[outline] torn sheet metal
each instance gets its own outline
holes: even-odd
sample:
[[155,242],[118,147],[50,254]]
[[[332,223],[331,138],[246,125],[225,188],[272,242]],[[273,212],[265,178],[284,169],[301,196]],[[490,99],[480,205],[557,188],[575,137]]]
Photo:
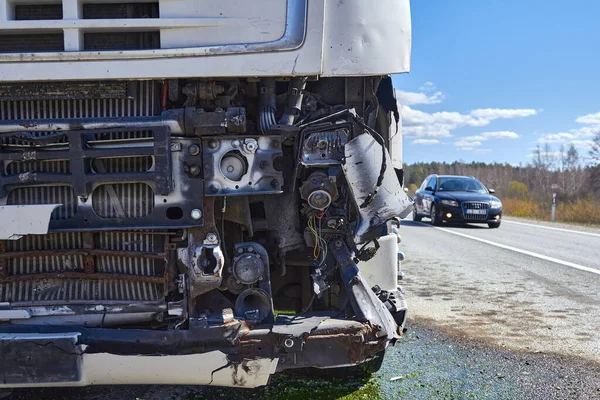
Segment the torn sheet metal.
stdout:
[[383,159],[383,148],[372,135],[366,133],[356,137],[345,145],[345,162],[343,170],[353,197],[358,208],[359,216],[355,232],[355,242],[362,243],[381,236],[381,227],[389,220],[396,217],[405,218],[412,209],[412,203],[402,187],[394,171],[389,154],[385,149],[386,166],[381,185],[377,189],[376,185],[381,172]]
[[41,235],[42,234],[47,234],[51,215],[55,208],[62,204],[48,204],[46,205],[14,205],[0,206],[0,221],[3,221],[0,225],[0,240],[17,240],[26,235],[33,234]]
[[376,330],[376,337],[386,337],[391,340],[397,339],[401,336],[393,317],[385,306],[376,296],[371,287],[362,276],[356,264],[353,260],[353,255],[343,241],[338,239],[330,245],[331,251],[337,262],[344,283],[349,296],[350,302],[358,320],[369,321]]

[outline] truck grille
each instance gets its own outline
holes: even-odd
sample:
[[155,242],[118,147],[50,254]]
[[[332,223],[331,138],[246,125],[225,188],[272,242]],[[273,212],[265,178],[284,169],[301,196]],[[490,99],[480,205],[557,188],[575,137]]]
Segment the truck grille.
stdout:
[[146,2],[148,3],[110,3],[106,4],[100,3],[89,3],[83,4],[83,19],[118,19],[155,18],[159,18],[159,10],[158,3]]
[[[99,117],[151,116],[160,114],[160,104],[157,98],[158,90],[155,81],[143,81],[130,83],[98,82],[97,84],[76,82],[66,88],[61,88],[60,99],[54,97],[47,99],[40,99],[36,97],[38,92],[45,93],[58,89],[55,83],[50,83],[46,85],[35,84],[32,88],[24,89],[18,100],[7,99],[0,102],[0,120],[11,120],[47,118],[76,118]],[[89,98],[81,98],[80,93],[87,89]],[[9,97],[11,94],[0,93],[0,98]],[[102,92],[102,85],[107,85],[107,90]],[[118,86],[128,86],[123,89]],[[130,92],[128,95],[124,90]],[[45,90],[48,86],[49,90]]]
[[92,51],[121,50],[134,50],[153,49],[160,48],[160,33],[157,31],[149,31],[145,32],[132,32],[96,33],[88,33],[84,34],[84,45],[82,49]]
[[60,33],[51,32],[44,34],[0,34],[0,53],[40,52],[57,52],[64,51],[64,36],[62,32]]
[[[45,235],[30,235],[16,241],[0,241],[0,302],[9,302],[15,305],[38,305],[92,303],[163,302],[166,288],[166,247],[169,237],[163,232],[150,231],[118,232],[110,231],[58,232]],[[110,89],[104,95],[98,92],[100,85],[85,84],[97,98],[65,100],[38,100],[27,96],[35,93],[24,87],[19,93],[18,100],[0,100],[0,118],[4,120],[47,118],[68,118],[138,116],[151,116],[159,114],[156,82],[148,81],[130,85],[126,96],[116,83],[107,83]],[[152,189],[143,183],[98,184],[91,199],[92,208],[99,217],[140,217],[148,214],[154,206],[154,195]],[[77,217],[78,198],[69,184],[39,185],[22,185],[9,191],[6,204],[63,204],[53,212],[51,219],[60,223]],[[150,171],[154,165],[152,156],[105,158],[89,159],[85,168],[88,172],[123,173]],[[8,177],[31,173],[71,173],[72,166],[70,160],[32,160],[28,161],[11,161],[5,165],[3,176]],[[145,138],[151,136],[153,132],[137,130],[133,131],[96,133],[90,140],[94,141]],[[30,145],[14,138],[4,138],[1,143],[3,148],[16,149]],[[68,137],[64,136],[45,146],[64,147]],[[80,87],[75,82],[73,86],[61,88],[67,91]],[[42,137],[47,133],[41,132],[35,135]],[[78,228],[85,229],[85,223]]]
[[[462,202],[463,215],[464,219],[468,221],[468,220],[475,221],[479,221],[483,220],[484,221],[488,219],[489,204],[482,202]],[[468,213],[467,210],[478,210],[476,211],[482,210],[486,212],[480,214],[476,214]]]
[[74,194],[73,189],[69,186],[51,186],[49,187],[32,187],[16,188],[9,193],[7,200],[7,205],[32,204],[63,204],[54,210],[51,216],[51,220],[56,221],[69,219],[76,215],[77,211],[77,199]]
[[[170,58],[175,57],[199,57],[232,54],[295,50],[302,45],[306,37],[308,0],[261,0],[258,8],[255,3],[236,0],[209,1],[187,0],[143,0],[139,1],[99,0],[2,0],[0,16],[0,62],[113,60]],[[31,40],[21,35],[29,35]]]
[[63,18],[63,9],[61,4],[17,4],[14,8],[14,12],[15,20],[21,21],[32,20],[59,20]]
[[163,236],[150,233],[110,232],[94,233],[74,232],[27,236],[18,241],[7,241],[0,257],[3,268],[0,278],[0,301],[17,305],[22,304],[36,304],[73,303],[96,301],[111,302],[136,301],[157,302],[164,296],[165,257]]

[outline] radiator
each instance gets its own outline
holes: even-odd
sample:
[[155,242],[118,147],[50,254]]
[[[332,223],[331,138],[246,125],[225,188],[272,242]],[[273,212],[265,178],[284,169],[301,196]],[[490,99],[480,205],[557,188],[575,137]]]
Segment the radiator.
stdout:
[[[111,231],[75,231],[26,236],[17,241],[6,241],[0,244],[0,301],[18,305],[85,304],[90,303],[164,302],[166,286],[166,243],[168,239],[166,232],[148,231],[123,232]],[[157,82],[148,81],[135,84],[123,83],[127,87],[120,91],[115,83],[107,84],[111,98],[16,100],[0,100],[0,119],[7,120],[46,118],[73,118],[127,116],[150,116],[159,114]],[[154,206],[154,192],[145,183],[101,184],[94,192],[92,208],[97,215],[103,218],[114,218],[122,215],[131,218],[143,217],[151,212]],[[53,212],[51,219],[55,221],[67,221],[76,215],[78,198],[70,185],[19,185],[8,193],[7,204],[63,204]],[[131,157],[94,159],[86,168],[92,171],[114,173],[145,172],[154,168],[153,156]],[[12,161],[3,167],[4,177],[33,172],[69,173],[72,166],[69,160],[31,161]],[[146,137],[152,134],[143,130],[132,132],[102,132],[94,140],[119,140]],[[6,139],[2,139],[2,148],[17,148],[24,145],[14,138]],[[61,148],[65,139],[59,139],[46,145]],[[24,85],[19,93],[26,93],[28,89]],[[41,137],[47,134],[40,132]]]

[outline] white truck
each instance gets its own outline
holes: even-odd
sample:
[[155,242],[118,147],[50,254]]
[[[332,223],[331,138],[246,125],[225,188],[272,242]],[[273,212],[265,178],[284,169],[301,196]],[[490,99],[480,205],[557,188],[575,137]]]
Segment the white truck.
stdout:
[[271,375],[288,370],[343,369],[357,373],[378,368],[387,346],[401,337],[407,308],[397,283],[399,219],[408,215],[412,206],[402,187],[401,126],[390,74],[409,71],[411,34],[409,0],[0,0],[0,358],[0,387],[77,386],[100,384],[190,384],[253,387],[267,384]]

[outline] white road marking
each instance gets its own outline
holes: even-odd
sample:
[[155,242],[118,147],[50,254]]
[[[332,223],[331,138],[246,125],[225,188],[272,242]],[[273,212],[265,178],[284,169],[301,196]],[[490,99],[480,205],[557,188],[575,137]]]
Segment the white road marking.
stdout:
[[[600,270],[588,267],[578,264],[558,259],[533,252],[498,243],[488,240],[469,235],[444,228],[436,227],[434,228],[448,233],[478,241],[489,245],[501,248],[526,255],[551,262],[572,268],[583,271],[589,272],[600,276]],[[431,225],[425,224],[423,224],[429,226]]]
[[588,232],[571,230],[562,228],[549,227],[544,225],[541,225],[526,223],[503,219],[503,223],[515,224],[520,225],[529,226],[539,228],[547,229],[551,230],[567,232],[572,233],[585,235],[592,236],[600,237],[600,234]]

